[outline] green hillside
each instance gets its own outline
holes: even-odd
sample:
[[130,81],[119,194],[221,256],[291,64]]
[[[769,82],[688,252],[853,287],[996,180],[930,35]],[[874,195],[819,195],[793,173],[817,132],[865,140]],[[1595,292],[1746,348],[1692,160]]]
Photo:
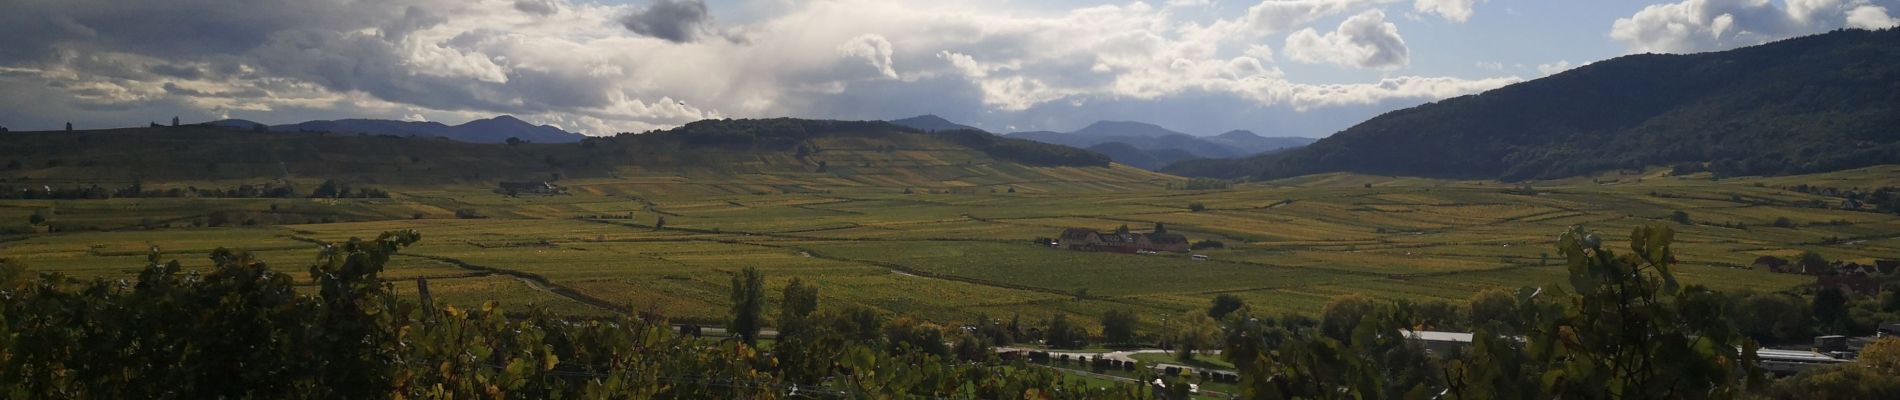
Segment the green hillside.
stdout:
[[1683,165],[1689,172],[1707,169],[1724,176],[1816,173],[1900,162],[1900,66],[1900,30],[1846,30],[1721,52],[1685,55],[1642,54],[1603,61],[1552,76],[1489,91],[1384,114],[1301,149],[1238,160],[1188,161],[1164,170],[1180,175],[1273,179],[1336,171],[1392,175],[1471,178],[1542,179],[1662,165]]

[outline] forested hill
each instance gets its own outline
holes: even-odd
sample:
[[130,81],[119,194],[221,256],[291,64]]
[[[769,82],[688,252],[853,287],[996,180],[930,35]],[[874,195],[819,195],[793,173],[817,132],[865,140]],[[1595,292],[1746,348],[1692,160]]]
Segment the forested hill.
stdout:
[[[846,121],[779,118],[775,119],[706,120],[690,123],[675,129],[644,134],[622,134],[615,137],[640,141],[650,145],[681,145],[689,147],[711,147],[815,152],[825,150],[816,146],[801,146],[809,140],[819,138],[853,138],[888,139],[909,136],[918,136],[981,152],[998,160],[1033,166],[1108,167],[1112,162],[1107,156],[1083,150],[1025,140],[1000,137],[977,130],[947,130],[928,132],[883,121]],[[903,147],[891,142],[886,150],[895,151]]]
[[1304,148],[1237,160],[1186,161],[1164,170],[1181,175],[1269,179],[1335,171],[1431,177],[1526,179],[1565,177],[1609,170],[1664,165],[1700,168],[1704,163],[1719,175],[1761,175],[1821,172],[1900,162],[1900,30],[1845,30],[1727,51],[1686,55],[1645,54],[1620,57],[1476,95],[1459,97],[1381,115]]
[[[1032,176],[1036,167],[1109,167],[1108,157],[1086,151],[969,131],[923,132],[882,122],[771,119],[767,120],[706,120],[669,130],[589,138],[576,143],[485,144],[418,136],[291,132],[267,132],[202,125],[59,132],[13,132],[0,135],[7,145],[0,147],[0,179],[9,182],[153,182],[333,178],[362,182],[428,184],[623,176],[627,174],[703,174],[710,177],[738,174],[827,174],[839,176],[871,174],[890,177],[892,184],[917,184],[1001,168]],[[1116,175],[1127,168],[1116,168],[1104,173]]]

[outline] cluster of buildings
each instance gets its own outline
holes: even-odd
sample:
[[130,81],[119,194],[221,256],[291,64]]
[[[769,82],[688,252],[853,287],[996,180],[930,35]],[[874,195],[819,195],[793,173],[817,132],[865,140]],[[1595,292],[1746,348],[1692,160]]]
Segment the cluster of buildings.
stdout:
[[1752,264],[1754,268],[1767,270],[1778,273],[1811,275],[1816,277],[1818,288],[1835,288],[1845,292],[1872,296],[1881,293],[1881,283],[1878,277],[1900,273],[1900,260],[1878,260],[1870,265],[1853,262],[1836,261],[1831,263],[1810,261],[1806,262],[1789,260],[1772,256],[1763,256],[1757,258]]
[[1187,252],[1191,250],[1189,241],[1184,235],[1169,233],[1163,230],[1152,233],[1132,233],[1125,228],[1112,232],[1100,232],[1083,228],[1070,228],[1064,230],[1056,240],[1043,240],[1048,246],[1070,250],[1129,253],[1162,252]]

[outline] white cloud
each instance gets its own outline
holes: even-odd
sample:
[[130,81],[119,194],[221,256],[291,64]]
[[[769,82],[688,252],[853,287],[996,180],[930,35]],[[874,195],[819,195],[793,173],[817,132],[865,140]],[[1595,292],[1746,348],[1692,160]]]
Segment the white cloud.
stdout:
[[1566,60],[1560,60],[1554,63],[1543,64],[1537,65],[1537,70],[1543,75],[1551,75],[1568,70],[1572,67],[1571,63]]
[[1369,104],[1388,99],[1403,98],[1434,99],[1477,93],[1523,81],[1515,77],[1468,80],[1452,78],[1407,76],[1384,79],[1376,83],[1362,84],[1292,84],[1281,82],[1277,85],[1268,80],[1258,91],[1246,92],[1251,95],[1267,96],[1266,100],[1285,101],[1302,110],[1318,107],[1358,104]]
[[1474,14],[1473,7],[1482,0],[1416,0],[1413,7],[1417,11],[1439,15],[1447,20],[1462,23],[1467,21]]
[[1500,62],[1492,61],[1481,61],[1474,64],[1479,68],[1494,71],[1499,71],[1504,68],[1504,64]]
[[863,34],[848,41],[838,47],[841,54],[847,57],[859,58],[878,70],[881,75],[887,78],[896,79],[898,75],[893,66],[891,57],[893,52],[891,42],[882,36],[875,34]]
[[1881,4],[1895,4],[1896,0],[1785,0],[1781,6],[1769,0],[1684,0],[1676,3],[1650,5],[1627,18],[1618,19],[1613,24],[1609,36],[1622,42],[1633,52],[1660,52],[1675,53],[1719,50],[1762,43],[1774,40],[1846,27],[1866,27],[1893,26]]
[[1271,62],[1275,59],[1273,50],[1269,47],[1264,45],[1252,44],[1254,45],[1249,45],[1248,50],[1243,53],[1247,56],[1251,57],[1261,62]]
[[1384,4],[1395,3],[1402,0],[1265,0],[1256,5],[1249,7],[1243,21],[1245,26],[1257,33],[1271,33],[1284,31],[1308,24],[1321,18],[1366,9]]
[[1848,27],[1867,29],[1882,29],[1900,26],[1900,21],[1889,15],[1885,7],[1868,5],[1853,8],[1848,14],[1846,21]]
[[1354,67],[1390,69],[1405,66],[1409,61],[1409,52],[1395,24],[1385,21],[1385,13],[1375,9],[1360,13],[1342,22],[1335,31],[1323,35],[1310,28],[1295,32],[1286,39],[1285,51],[1289,57],[1297,61],[1312,63],[1322,62]]

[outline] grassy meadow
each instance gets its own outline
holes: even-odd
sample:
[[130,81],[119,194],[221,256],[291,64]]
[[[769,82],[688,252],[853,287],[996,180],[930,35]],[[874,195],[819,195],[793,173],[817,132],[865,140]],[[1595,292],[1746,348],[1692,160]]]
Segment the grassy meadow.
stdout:
[[[716,322],[725,314],[729,274],[746,267],[760,267],[774,293],[794,277],[818,283],[824,305],[856,304],[947,323],[983,314],[1040,319],[1061,312],[1089,318],[1114,308],[1132,309],[1157,326],[1161,315],[1202,308],[1216,294],[1235,294],[1259,310],[1314,314],[1332,296],[1354,292],[1385,299],[1464,299],[1484,288],[1542,285],[1563,279],[1551,246],[1558,233],[1579,224],[1618,239],[1634,225],[1675,224],[1683,281],[1723,289],[1781,290],[1811,283],[1813,279],[1746,268],[1756,256],[1817,251],[1831,259],[1867,260],[1900,257],[1900,215],[1813,207],[1815,200],[1834,206],[1839,200],[1781,189],[1800,184],[1845,188],[1891,186],[1900,168],[1881,167],[1817,175],[1712,180],[1706,176],[1671,177],[1654,171],[1518,184],[1332,174],[1244,184],[1225,190],[1167,190],[1178,178],[1125,168],[1029,168],[956,153],[863,151],[859,160],[841,143],[831,151],[833,172],[621,170],[609,176],[562,180],[568,194],[503,196],[483,184],[373,185],[393,193],[387,200],[139,198],[100,200],[0,200],[0,224],[24,232],[28,214],[46,211],[57,222],[92,226],[101,231],[13,233],[0,238],[0,255],[35,270],[86,279],[131,279],[152,247],[195,268],[209,265],[206,254],[220,246],[246,250],[303,282],[318,242],[373,236],[387,230],[417,229],[425,239],[399,256],[385,276],[402,294],[415,292],[414,278],[426,277],[436,299],[469,306],[487,300],[575,315],[653,311],[683,321]],[[1157,223],[1194,240],[1223,241],[1227,248],[1203,251],[1211,261],[1194,261],[1184,254],[1141,255],[1069,252],[1032,244],[1067,227],[1149,230]],[[243,220],[230,227],[190,227],[214,212],[304,215],[294,223]],[[884,174],[848,166],[901,162],[921,165]],[[455,210],[473,210],[485,218],[457,219]],[[1689,215],[1689,225],[1668,220],[1677,209]],[[1784,217],[1796,226],[1774,227]]]

